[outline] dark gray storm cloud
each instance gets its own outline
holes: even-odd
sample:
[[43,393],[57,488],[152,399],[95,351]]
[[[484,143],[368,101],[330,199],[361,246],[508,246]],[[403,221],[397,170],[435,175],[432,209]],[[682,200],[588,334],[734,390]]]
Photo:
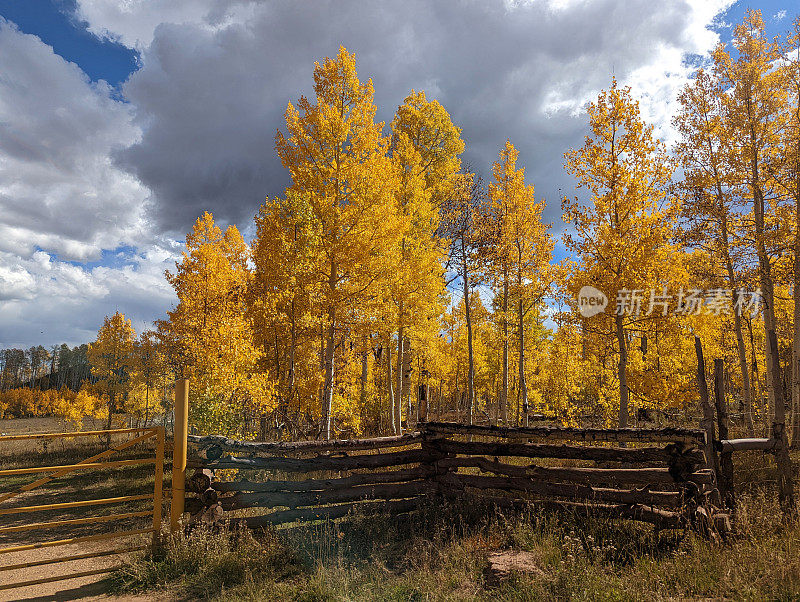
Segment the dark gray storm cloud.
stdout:
[[[288,178],[274,152],[274,134],[282,125],[286,103],[311,92],[313,63],[336,53],[340,44],[355,52],[360,77],[373,79],[379,118],[387,123],[410,89],[423,89],[447,108],[467,143],[464,161],[486,176],[507,136],[517,145],[529,180],[549,202],[547,218],[558,221],[558,191],[572,192],[575,184],[562,170],[562,152],[581,143],[586,121],[577,110],[599,89],[609,84],[612,70],[622,82],[648,64],[657,71],[671,50],[695,52],[690,21],[698,17],[688,3],[602,0],[558,5],[542,1],[511,6],[499,1],[433,2],[420,0],[407,2],[326,1],[255,4],[223,25],[208,26],[210,21],[159,25],[143,55],[143,67],[130,78],[123,91],[136,110],[136,121],[142,129],[141,141],[117,154],[117,161],[151,190],[156,223],[166,232],[185,232],[198,215],[209,209],[222,221],[247,225],[265,196],[281,195]],[[217,13],[214,23],[225,22]]]

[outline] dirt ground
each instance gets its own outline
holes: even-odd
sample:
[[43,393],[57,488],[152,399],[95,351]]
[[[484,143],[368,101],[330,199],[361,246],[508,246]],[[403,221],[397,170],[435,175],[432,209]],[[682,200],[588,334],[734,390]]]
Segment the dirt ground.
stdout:
[[[86,471],[55,480],[42,487],[20,495],[0,505],[4,508],[133,495],[152,491],[152,466],[138,466],[98,471]],[[106,573],[95,575],[0,591],[0,602],[23,600],[153,600],[154,596],[107,596]],[[0,467],[14,468],[41,465],[71,464],[96,453],[97,442],[81,440],[82,448],[60,441],[44,445],[40,441],[0,442]],[[141,546],[150,541],[148,534],[118,540],[90,542],[0,554],[0,567],[88,553]],[[92,525],[68,525],[39,530],[0,535],[0,548],[88,535],[99,532],[144,528],[150,525],[148,518],[137,518],[124,521],[113,521],[110,528],[104,523]],[[24,581],[118,566],[123,558],[119,555],[105,556],[0,572],[0,584]],[[148,500],[128,503],[124,508],[120,505],[38,512],[0,516],[0,527],[28,524],[32,522],[56,522],[70,518],[132,512],[147,509]],[[47,418],[0,420],[0,433],[6,435],[66,431],[63,421]],[[14,490],[42,475],[0,478],[0,494]]]

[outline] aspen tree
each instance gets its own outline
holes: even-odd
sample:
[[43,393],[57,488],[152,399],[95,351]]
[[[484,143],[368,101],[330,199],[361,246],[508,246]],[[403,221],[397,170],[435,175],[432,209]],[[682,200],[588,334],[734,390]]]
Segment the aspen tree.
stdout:
[[331,421],[335,382],[335,351],[343,323],[358,321],[359,303],[371,295],[392,271],[388,256],[404,226],[395,217],[393,192],[396,185],[396,168],[387,155],[388,141],[381,133],[383,124],[375,122],[374,92],[371,80],[361,84],[355,70],[355,56],[342,47],[336,57],[316,64],[314,72],[314,103],[302,96],[296,106],[289,102],[285,115],[287,133],[277,132],[276,148],[283,165],[289,170],[292,180],[290,192],[308,197],[312,219],[319,234],[319,252],[313,271],[319,284],[324,320],[324,378],[322,393],[321,431],[329,439],[332,433]]
[[467,360],[466,383],[467,403],[466,411],[468,423],[472,425],[475,402],[475,366],[472,310],[472,297],[473,290],[480,280],[478,253],[480,246],[480,237],[477,226],[486,207],[485,194],[481,180],[470,173],[464,173],[457,179],[449,197],[443,201],[441,212],[442,220],[439,233],[450,241],[447,265],[453,271],[460,282],[465,314],[467,337]]
[[672,166],[661,143],[653,137],[652,127],[642,121],[637,103],[631,96],[629,88],[620,88],[614,79],[610,90],[601,92],[597,100],[588,107],[590,132],[582,148],[566,153],[566,168],[590,196],[588,205],[565,197],[562,202],[563,218],[572,228],[564,237],[566,247],[575,254],[577,261],[569,278],[568,286],[574,299],[582,285],[591,285],[604,292],[612,302],[607,312],[591,318],[599,335],[616,341],[617,373],[619,394],[618,421],[620,428],[628,425],[628,331],[636,320],[635,312],[616,311],[615,302],[620,291],[639,291],[653,289],[664,281],[663,271],[669,267],[672,248],[668,243],[679,209],[677,201],[668,197],[666,190],[672,171]]
[[536,202],[533,185],[525,185],[524,168],[516,169],[519,152],[508,139],[493,167],[494,182],[489,185],[489,205],[480,226],[485,244],[484,256],[487,264],[487,274],[502,296],[502,382],[500,406],[502,420],[507,422],[508,388],[508,348],[509,298],[514,300],[516,307],[518,350],[518,374],[521,405],[527,413],[528,406],[528,390],[525,372],[525,318],[528,312],[543,299],[550,287],[549,277],[553,243],[546,225],[541,221],[544,202]]
[[[721,269],[735,299],[741,290],[736,262],[739,252],[733,247],[738,221],[736,213],[737,199],[731,189],[734,179],[731,166],[732,152],[730,144],[733,135],[727,127],[722,90],[715,77],[701,69],[694,82],[686,86],[679,97],[681,108],[674,122],[683,139],[676,148],[685,170],[685,200],[682,211],[692,225],[688,235],[700,246],[708,250]],[[741,312],[733,311],[733,317],[747,426],[751,437],[754,431],[751,387],[744,340]]]
[[186,250],[174,273],[166,272],[167,279],[175,290],[179,301],[176,307],[168,313],[168,320],[159,324],[163,340],[174,346],[179,363],[178,370],[194,382],[190,410],[192,418],[201,430],[211,432],[236,432],[254,411],[259,414],[272,400],[269,375],[256,369],[262,353],[253,343],[251,327],[245,312],[245,298],[250,278],[248,263],[249,251],[236,226],[229,226],[224,233],[214,222],[213,216],[206,212],[196,223],[186,239]]
[[[767,225],[771,204],[774,200],[773,184],[768,175],[778,147],[777,143],[781,128],[780,110],[785,100],[785,92],[777,70],[772,65],[779,57],[776,44],[767,39],[760,11],[747,10],[743,23],[735,27],[732,45],[738,54],[735,61],[721,44],[713,53],[714,71],[720,81],[724,92],[722,96],[733,146],[735,173],[738,194],[751,205],[753,216],[752,236],[758,261],[758,273],[763,305],[764,328],[766,333],[775,329],[774,281],[772,273],[772,259]],[[773,366],[778,360],[766,339],[765,348],[767,383],[773,408],[779,383],[773,382]]]
[[[110,317],[106,316],[95,341],[89,345],[87,353],[93,374],[98,380],[97,385],[108,397],[108,404],[107,429],[111,429],[113,416],[119,404],[123,402],[130,387],[130,375],[134,361],[134,346],[136,335],[130,320],[126,319],[125,315],[119,312]],[[109,434],[107,442],[111,442]]]

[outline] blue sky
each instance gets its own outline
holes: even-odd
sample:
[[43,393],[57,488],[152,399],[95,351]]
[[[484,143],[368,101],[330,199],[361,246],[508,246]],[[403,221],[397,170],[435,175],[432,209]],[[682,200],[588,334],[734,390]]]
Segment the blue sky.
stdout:
[[[541,0],[509,6],[502,0],[472,2],[317,0],[311,3],[268,2],[259,0],[0,0],[0,157],[0,347],[90,341],[105,314],[125,310],[140,331],[162,316],[175,300],[162,275],[180,255],[180,241],[197,216],[209,209],[221,224],[236,223],[246,236],[252,234],[252,217],[265,196],[281,194],[287,175],[274,155],[273,140],[287,102],[310,92],[313,62],[335,53],[341,43],[356,52],[360,75],[374,78],[378,118],[387,122],[410,89],[423,89],[443,103],[462,130],[467,146],[463,161],[485,176],[507,136],[517,145],[527,176],[548,204],[546,216],[560,230],[559,194],[574,194],[574,182],[562,171],[563,152],[581,143],[586,130],[582,107],[615,75],[642,98],[643,114],[668,138],[676,93],[718,38],[726,42],[748,7],[761,9],[770,35],[786,31],[797,9],[788,1],[730,2],[723,0],[590,0]],[[565,254],[558,242],[557,260]]]
[[74,1],[61,0],[0,0],[0,16],[15,23],[21,31],[38,37],[59,55],[68,61],[76,63],[90,79],[95,81],[102,79],[116,87],[127,79],[130,74],[138,68],[138,52],[108,39],[103,39],[87,31],[87,23],[76,16],[76,5]]

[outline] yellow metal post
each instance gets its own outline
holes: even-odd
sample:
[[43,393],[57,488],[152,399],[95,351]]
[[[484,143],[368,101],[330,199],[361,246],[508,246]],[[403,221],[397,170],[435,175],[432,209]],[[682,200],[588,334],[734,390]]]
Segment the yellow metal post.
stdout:
[[188,413],[188,397],[189,383],[188,379],[178,379],[175,384],[174,423],[174,432],[173,455],[171,519],[170,524],[172,534],[179,530],[179,521],[184,511],[185,501],[185,475],[187,459]]
[[153,525],[153,545],[154,549],[159,544],[161,530],[162,508],[163,470],[164,457],[165,431],[163,426],[157,428],[156,453],[155,477],[154,494]]

